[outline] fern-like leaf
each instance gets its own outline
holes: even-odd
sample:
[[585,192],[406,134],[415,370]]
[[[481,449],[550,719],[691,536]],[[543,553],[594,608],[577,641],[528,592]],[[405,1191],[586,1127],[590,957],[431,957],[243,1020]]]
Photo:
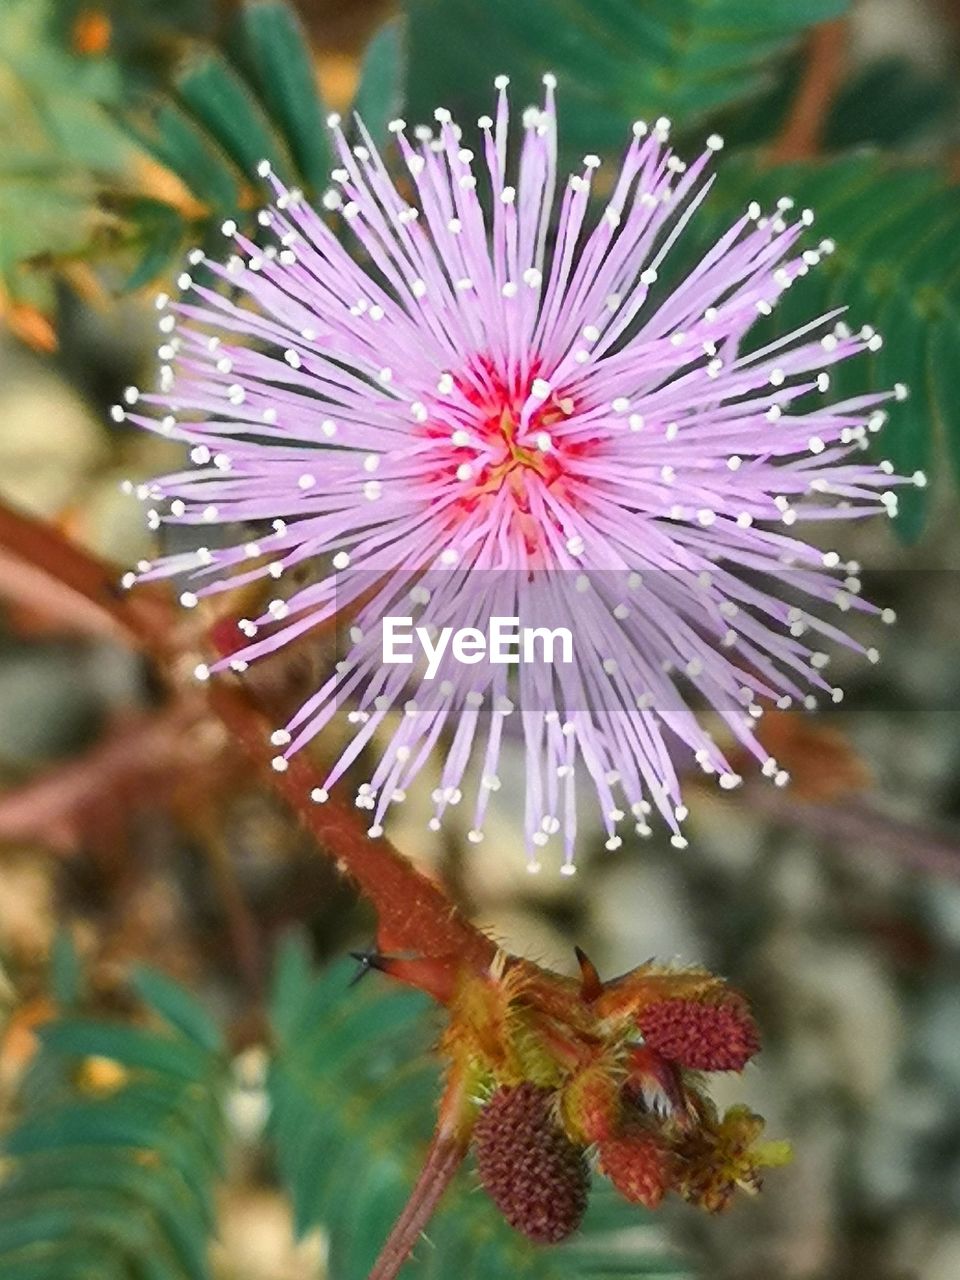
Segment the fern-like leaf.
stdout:
[[107,174],[119,169],[123,153],[123,138],[99,104],[116,98],[119,91],[115,68],[107,61],[84,63],[51,44],[44,34],[51,7],[48,0],[6,0],[0,7],[0,293],[49,310],[53,295],[50,276],[32,268],[34,260],[47,262],[89,254],[111,222],[96,205],[97,184]]
[[832,371],[832,393],[839,396],[906,383],[910,397],[891,406],[888,425],[871,442],[877,456],[890,459],[898,472],[930,471],[930,487],[902,489],[895,527],[902,538],[913,542],[923,530],[930,507],[929,495],[939,479],[942,461],[960,481],[960,420],[956,391],[956,371],[960,349],[960,204],[945,175],[929,167],[901,165],[873,153],[863,152],[834,159],[763,168],[752,155],[729,159],[721,168],[703,215],[676,256],[673,269],[680,269],[721,229],[753,199],[769,209],[785,194],[816,211],[816,233],[835,241],[835,251],[786,294],[769,319],[757,324],[757,345],[836,307],[847,307],[845,318],[851,326],[873,325],[885,339],[881,349]]
[[[2,1144],[7,1163],[0,1185],[0,1274],[7,1280],[102,1280],[113,1277],[142,1280],[208,1280],[207,1247],[214,1225],[213,1187],[222,1170],[224,1130],[222,1104],[228,1078],[224,1048],[206,1013],[185,992],[157,974],[145,972],[136,980],[141,992],[165,1024],[163,1031],[66,1014],[42,1028],[40,1049],[23,1083],[21,1116]],[[66,967],[64,947],[60,947],[59,969]]]
[[406,66],[406,23],[401,19],[394,19],[382,26],[371,41],[363,59],[359,84],[353,107],[378,145],[384,145],[389,139],[388,126],[390,120],[399,116],[404,100],[404,78]]
[[[7,143],[0,161],[0,289],[49,309],[53,297],[49,277],[23,269],[25,262],[113,253],[129,263],[122,287],[135,289],[170,275],[189,246],[221,254],[220,227],[230,219],[247,235],[258,235],[256,213],[268,195],[256,172],[260,160],[268,159],[279,174],[316,203],[327,187],[333,160],[310,41],[290,0],[240,0],[222,45],[199,36],[173,66],[155,58],[147,75],[142,58],[159,32],[118,19],[116,51],[93,60],[73,56],[66,46],[76,5],[61,15],[49,0],[11,0],[0,8],[0,74],[0,98],[0,141]],[[373,40],[357,95],[376,138],[384,138],[387,119],[400,109],[403,45],[399,25],[393,22]],[[178,196],[160,199],[137,189],[122,166],[138,148],[179,179]],[[16,122],[4,139],[4,117]]]
[[783,54],[808,26],[842,14],[848,0],[604,0],[489,0],[482,6],[471,0],[406,0],[412,30],[407,94],[414,119],[430,119],[435,105],[447,106],[466,121],[489,110],[493,76],[504,72],[512,77],[515,101],[534,102],[542,98],[540,79],[545,70],[557,74],[561,84],[562,144],[577,161],[582,152],[620,149],[630,120],[668,116],[685,129],[717,109],[742,100],[765,87],[771,62]]
[[[190,242],[220,253],[217,237],[222,224],[228,219],[253,238],[258,232],[255,213],[267,194],[257,178],[257,165],[265,159],[288,184],[298,186],[316,203],[328,185],[333,158],[326,126],[327,109],[322,99],[307,34],[289,0],[243,0],[222,49],[206,42],[197,46],[173,75],[169,93],[154,91],[138,99],[120,114],[132,136],[178,178],[196,202],[177,237],[168,221],[169,235],[144,235],[147,251],[130,280],[135,286],[164,273]],[[385,137],[387,120],[400,106],[402,42],[397,24],[390,24],[375,38],[363,66],[356,106],[370,115],[369,126],[378,139]],[[138,209],[130,209],[136,227]]]

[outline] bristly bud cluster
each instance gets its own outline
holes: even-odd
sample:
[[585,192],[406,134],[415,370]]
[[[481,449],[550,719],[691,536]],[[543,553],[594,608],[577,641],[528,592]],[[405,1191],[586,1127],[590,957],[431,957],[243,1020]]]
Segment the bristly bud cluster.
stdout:
[[[375,758],[356,798],[376,836],[433,751],[446,743],[432,824],[461,800],[472,807],[471,840],[481,841],[503,743],[513,735],[526,749],[526,841],[531,870],[550,841],[561,843],[564,871],[573,872],[578,774],[587,773],[597,793],[609,849],[621,845],[620,823],[645,836],[658,813],[679,848],[685,843],[676,747],[725,788],[741,777],[696,710],[708,705],[767,777],[781,785],[788,775],[754,732],[764,709],[839,699],[818,640],[846,643],[872,661],[877,651],[846,638],[825,613],[876,609],[861,600],[855,566],[803,539],[802,523],[895,511],[901,477],[861,453],[905,387],[832,400],[830,368],[882,343],[874,329],[850,330],[835,310],[760,348],[750,328],[835,247],[800,245],[814,217],[785,197],[767,211],[752,203],[671,289],[657,290],[669,254],[709,191],[716,137],[688,164],[670,149],[670,121],[636,122],[616,173],[598,185],[596,155],[569,177],[558,173],[555,79],[547,75],[543,101],[511,123],[504,76],[495,108],[468,137],[441,108],[432,128],[391,124],[402,179],[396,183],[362,123],[352,139],[330,119],[338,164],[320,213],[260,166],[275,195],[254,241],[225,222],[231,255],[220,263],[195,250],[179,282],[182,300],[160,296],[160,391],[129,389],[114,414],[184,443],[190,456],[183,470],[139,487],[153,529],[166,522],[193,527],[199,546],[138,565],[139,576],[183,575],[183,606],[241,585],[256,603],[216,662],[197,666],[198,678],[247,664],[338,618],[350,629],[349,652],[274,738],[278,771],[349,702],[354,736],[312,795],[318,804],[370,746]],[[576,660],[545,679],[540,668],[464,667],[458,680],[430,680],[420,667],[385,667],[376,637],[386,615],[411,615],[426,633],[448,621],[481,631],[490,615],[517,616],[516,585],[533,570],[585,589],[590,628]],[[326,217],[342,218],[344,241]]]
[[738,1190],[752,1192],[760,1188],[762,1168],[784,1163],[790,1155],[785,1143],[760,1143],[764,1120],[741,1106],[720,1113],[708,1095],[707,1074],[742,1070],[760,1049],[758,1031],[745,999],[719,978],[701,969],[672,970],[648,964],[606,983],[579,951],[582,976],[579,983],[544,970],[531,962],[499,953],[490,968],[478,972],[464,967],[458,958],[377,959],[377,967],[402,981],[421,987],[448,1007],[449,1022],[441,1044],[448,1066],[438,1132],[474,1150],[480,1181],[510,1223],[536,1241],[558,1240],[576,1228],[584,1212],[588,1182],[585,1156],[629,1201],[655,1209],[670,1192],[709,1212],[725,1210]]

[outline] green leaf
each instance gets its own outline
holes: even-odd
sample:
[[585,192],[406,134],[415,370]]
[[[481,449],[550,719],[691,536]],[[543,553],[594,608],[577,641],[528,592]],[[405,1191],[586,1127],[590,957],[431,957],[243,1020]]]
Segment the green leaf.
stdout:
[[[340,1280],[364,1280],[410,1190],[431,1131],[440,1084],[438,1064],[429,1051],[437,1035],[429,1004],[417,993],[393,988],[377,977],[350,988],[351,965],[338,963],[315,978],[306,966],[303,949],[294,941],[282,948],[270,1006],[276,1047],[270,1071],[271,1129],[281,1178],[293,1201],[298,1231],[323,1224],[329,1236],[330,1274]],[[690,1280],[691,1273],[665,1245],[656,1219],[617,1198],[605,1184],[597,1186],[584,1228],[570,1244],[549,1250],[533,1246],[509,1228],[466,1171],[458,1179],[429,1228],[430,1243],[401,1273],[410,1280],[445,1280],[456,1274],[536,1280],[612,1280],[616,1277],[670,1276]]]
[[353,107],[378,145],[383,145],[389,139],[388,122],[399,116],[402,109],[406,51],[406,23],[401,19],[394,19],[381,27],[371,41],[365,53],[361,67],[359,84]]
[[129,111],[122,116],[125,128],[149,153],[179,176],[194,195],[224,217],[235,212],[240,207],[240,191],[245,178],[211,136],[186,114],[178,104],[166,99],[152,102],[149,111]]
[[214,1054],[224,1053],[223,1037],[218,1026],[212,1021],[207,1011],[184,988],[156,970],[140,967],[132,975],[131,982],[138,995],[173,1028],[202,1050]]
[[123,140],[103,108],[120,100],[121,81],[117,66],[110,58],[76,58],[48,37],[47,28],[55,0],[7,0],[0,8],[0,102],[0,138],[6,146],[14,141],[21,147],[49,145],[53,150],[79,164],[102,172],[118,170],[126,155]]
[[[6,1280],[35,1280],[39,1277],[84,1280],[209,1280],[208,1247],[214,1224],[213,1186],[223,1166],[223,1107],[228,1080],[218,1034],[188,994],[157,974],[141,973],[137,980],[140,993],[177,1031],[167,1035],[123,1024],[69,1016],[47,1024],[22,1092],[20,1117],[3,1142],[5,1161],[0,1186],[0,1272]],[[104,1059],[122,1065],[128,1074],[96,1076]]]
[[325,119],[327,113],[319,95],[316,74],[306,33],[292,8],[281,0],[248,0],[242,11],[244,46],[253,80],[266,110],[287,141],[289,149],[307,187],[315,191],[322,190],[328,182],[331,163]]
[[54,1000],[61,1008],[71,1009],[78,1005],[82,997],[84,984],[82,968],[72,936],[68,929],[62,928],[56,931],[51,949],[50,962],[50,987]]
[[207,1063],[208,1053],[183,1040],[119,1023],[113,1024],[92,1019],[64,1017],[49,1024],[39,1032],[44,1045],[51,1051],[77,1058],[92,1055],[107,1058],[134,1070],[156,1072],[187,1081],[202,1073]]
[[[122,5],[116,23],[116,56],[74,58],[63,44],[80,9],[74,0],[55,8],[53,0],[10,0],[0,7],[0,73],[10,64],[15,109],[7,110],[5,77],[0,74],[0,286],[17,297],[51,306],[53,298],[50,276],[28,268],[55,260],[115,251],[126,274],[109,273],[112,287],[137,289],[170,272],[187,245],[219,252],[218,229],[229,219],[251,239],[262,234],[255,215],[267,192],[256,168],[267,159],[280,178],[316,201],[329,184],[332,152],[309,39],[290,0],[241,0],[224,26],[223,48],[202,36],[209,24],[197,9],[189,25],[195,36],[187,57],[171,67],[164,33],[173,20],[166,4],[154,15],[132,12],[139,6]],[[401,71],[399,38],[395,23],[374,43],[372,76],[366,83],[372,128],[379,135],[397,98]],[[126,164],[132,144],[148,152],[179,179],[194,200],[166,202],[131,190]]]
[[282,141],[272,127],[262,104],[222,54],[212,49],[194,55],[183,67],[176,79],[176,87],[181,100],[247,177],[253,181],[260,161],[266,159],[283,179],[292,182],[290,157]]
[[928,376],[937,427],[946,441],[956,483],[960,486],[960,433],[956,421],[960,404],[960,359],[958,355],[958,336],[960,321],[956,316],[947,316],[934,324],[928,347]]
[[179,210],[165,202],[144,197],[135,197],[122,203],[123,215],[137,226],[136,238],[140,245],[138,261],[121,286],[124,291],[133,291],[151,283],[163,274],[169,262],[183,247],[186,237],[187,224]]
[[7,151],[0,163],[0,286],[16,298],[44,307],[53,300],[50,278],[36,269],[35,263],[46,264],[58,259],[82,256],[90,251],[102,222],[94,207],[95,185],[88,176],[67,160],[59,158],[39,160],[31,156],[19,157]]
[[44,0],[9,0],[0,6],[0,288],[19,300],[50,309],[54,298],[50,273],[33,269],[32,258],[47,265],[56,259],[89,255],[106,221],[95,206],[97,176],[120,171],[126,151],[122,137],[101,104],[115,101],[118,91],[116,69],[110,61],[73,59],[44,35],[52,7]]
[[282,938],[274,968],[271,1015],[273,1024],[278,1034],[288,1039],[301,1019],[306,994],[312,989],[310,956],[306,941],[300,931],[287,934]]
[[927,131],[941,121],[956,102],[956,87],[949,81],[924,75],[911,63],[899,58],[885,58],[864,67],[844,85],[835,102],[828,118],[824,139],[825,150],[838,151],[861,145],[901,146]]
[[[213,35],[217,26],[217,0],[101,0],[97,8],[108,16],[110,23],[110,50],[125,62],[134,64],[140,74],[157,76],[171,55],[170,51],[186,38]],[[52,15],[51,29],[65,46],[71,42],[77,20],[91,12],[91,0],[57,0]]]
[[[216,254],[222,247],[216,236],[227,219],[254,240],[261,234],[255,215],[266,196],[266,188],[257,171],[261,161],[266,159],[283,182],[300,187],[315,201],[328,186],[332,158],[324,106],[319,91],[308,37],[290,0],[243,0],[227,25],[223,49],[200,42],[173,77],[169,95],[156,87],[126,103],[119,114],[129,134],[178,177],[203,208],[186,226],[193,243]],[[169,271],[183,244],[183,236],[177,237],[172,219],[160,225],[145,204],[141,209],[147,218],[131,217],[134,229],[129,239],[155,240],[155,249],[142,258],[131,279],[139,284],[165,266]]]
[[621,148],[634,118],[670,117],[686,131],[712,112],[758,93],[767,85],[768,69],[810,25],[841,15],[848,0],[644,0],[489,0],[481,7],[472,0],[406,0],[411,26],[407,95],[414,120],[429,120],[436,106],[448,107],[466,125],[490,109],[493,76],[504,72],[513,78],[512,98],[517,107],[542,99],[541,75],[548,70],[558,75],[562,148],[571,155]]
[[[881,59],[862,67],[842,86],[828,114],[824,128],[822,149],[829,154],[862,146],[902,147],[928,134],[942,123],[957,101],[957,89],[949,79],[931,77],[906,60],[894,57]],[[725,140],[728,149],[762,145],[778,135],[797,94],[804,63],[801,55],[789,58],[768,88],[748,103],[738,104],[719,113],[711,122]]]
[[[956,353],[960,344],[960,208],[955,191],[938,169],[900,164],[867,152],[823,161],[762,168],[750,155],[721,164],[709,201],[675,256],[673,271],[680,270],[754,199],[768,209],[784,194],[816,211],[815,237],[835,240],[836,251],[789,291],[768,321],[758,324],[750,340],[759,345],[834,307],[847,307],[845,319],[854,329],[870,323],[885,337],[881,350],[833,367],[833,394],[843,396],[867,389],[892,389],[899,381],[909,386],[909,398],[888,405],[888,426],[870,441],[876,458],[889,458],[902,475],[936,467],[936,434],[941,434],[952,459],[960,453],[960,403],[955,394]],[[908,542],[920,536],[928,519],[930,488],[900,487],[896,531]]]

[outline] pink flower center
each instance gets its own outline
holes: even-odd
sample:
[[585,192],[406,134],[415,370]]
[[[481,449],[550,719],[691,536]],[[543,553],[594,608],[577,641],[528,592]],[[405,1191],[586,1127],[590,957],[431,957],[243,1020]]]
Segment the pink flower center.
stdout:
[[573,398],[555,390],[523,422],[523,412],[537,377],[537,368],[533,367],[523,382],[509,386],[486,358],[479,358],[469,375],[456,379],[457,389],[477,410],[463,430],[453,435],[454,448],[443,470],[455,473],[462,486],[462,508],[471,510],[486,497],[508,489],[520,514],[529,511],[528,486],[533,482],[564,492],[564,479],[576,457],[589,450],[592,442],[567,443],[550,429],[570,418],[576,407]]

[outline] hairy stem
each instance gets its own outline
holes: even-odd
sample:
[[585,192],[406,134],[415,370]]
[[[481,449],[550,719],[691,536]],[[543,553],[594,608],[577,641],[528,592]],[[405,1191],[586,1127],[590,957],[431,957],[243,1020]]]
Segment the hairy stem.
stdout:
[[394,1280],[411,1253],[462,1162],[465,1154],[463,1145],[451,1138],[435,1135],[424,1164],[409,1198],[369,1275],[368,1280]]
[[[222,678],[209,685],[209,702],[242,750],[259,766],[344,875],[356,884],[378,911],[382,945],[399,950],[408,949],[424,956],[458,954],[465,964],[487,965],[495,953],[495,945],[460,914],[443,891],[420,872],[385,839],[371,839],[357,810],[337,797],[320,806],[312,802],[309,794],[322,781],[304,752],[297,756],[282,775],[270,768],[269,727],[242,689]],[[141,587],[134,596],[118,588],[119,571],[68,540],[55,527],[0,505],[0,594],[82,632],[125,642],[148,653],[162,675],[169,676],[185,637],[174,625],[175,611],[166,593]],[[5,817],[15,827],[24,808],[15,804]],[[169,683],[174,703],[185,697],[176,679]],[[59,779],[45,779],[43,786],[58,794]],[[180,713],[175,705],[168,714]]]
[[210,685],[210,703],[236,741],[255,763],[259,764],[274,787],[334,861],[342,875],[354,882],[375,907],[379,918],[381,945],[397,950],[411,950],[422,956],[459,956],[465,965],[486,966],[496,953],[494,943],[470,923],[450,901],[446,894],[402,856],[384,837],[370,838],[359,810],[335,795],[322,804],[313,803],[310,792],[323,781],[304,751],[293,757],[283,773],[270,768],[269,727],[267,721],[249,704],[243,691],[220,679]]

